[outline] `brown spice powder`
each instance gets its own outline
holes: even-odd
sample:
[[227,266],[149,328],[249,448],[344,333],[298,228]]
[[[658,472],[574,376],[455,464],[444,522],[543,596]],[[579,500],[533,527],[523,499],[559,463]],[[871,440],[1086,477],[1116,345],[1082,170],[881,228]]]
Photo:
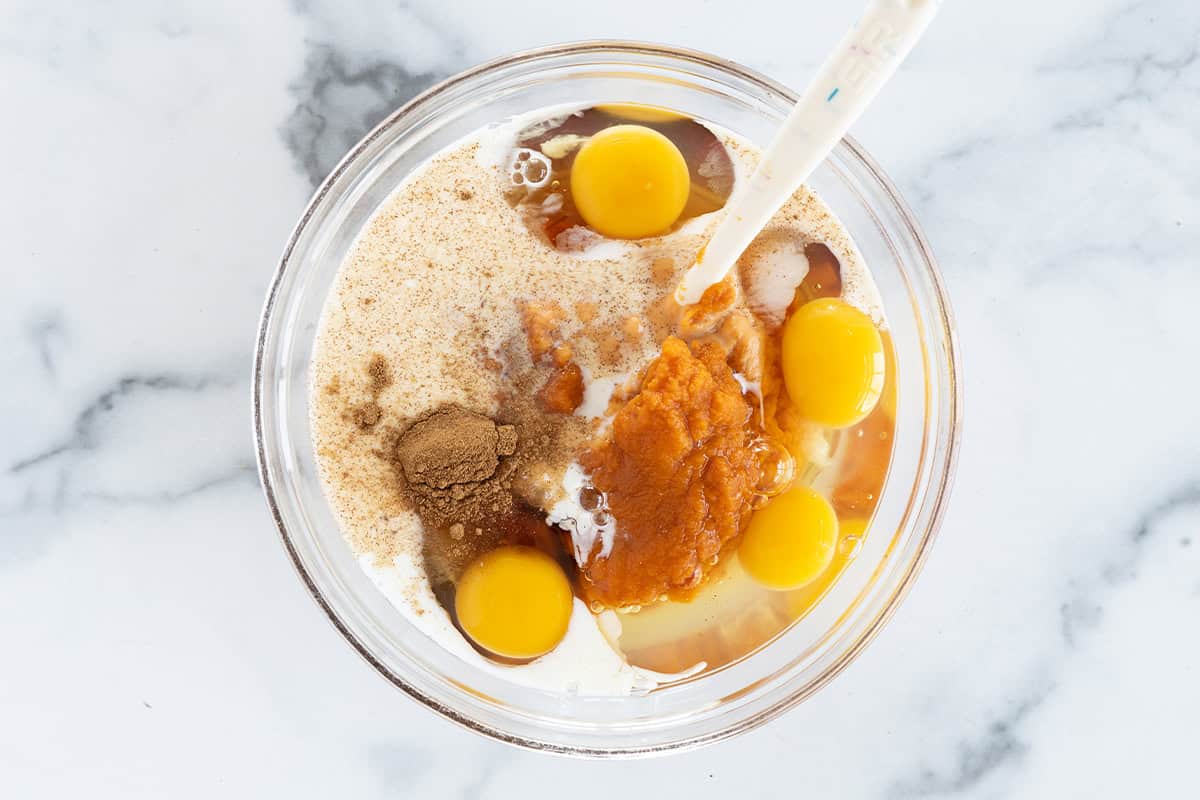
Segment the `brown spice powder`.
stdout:
[[380,454],[392,462],[401,496],[422,520],[426,568],[435,586],[453,583],[471,560],[504,543],[528,544],[552,551],[553,536],[537,509],[543,487],[530,483],[530,478],[561,470],[582,439],[582,419],[545,413],[530,393],[526,378],[518,395],[502,405],[501,422],[457,406],[445,406],[421,417],[391,436]]
[[400,434],[394,448],[395,463],[410,500],[426,523],[441,528],[456,524],[472,524],[492,514],[508,510],[512,503],[508,482],[514,465],[506,458],[516,453],[517,431],[512,425],[497,425],[491,418],[454,406],[447,406],[419,418]]

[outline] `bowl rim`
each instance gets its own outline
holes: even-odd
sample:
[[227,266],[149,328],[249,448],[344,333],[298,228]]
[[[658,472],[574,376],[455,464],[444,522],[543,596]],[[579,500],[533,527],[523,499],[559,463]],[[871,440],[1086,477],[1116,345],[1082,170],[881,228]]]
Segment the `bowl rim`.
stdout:
[[925,262],[934,310],[944,335],[947,377],[946,427],[949,432],[940,477],[929,500],[929,522],[912,560],[878,614],[838,659],[805,687],[747,718],[717,730],[662,743],[610,748],[568,745],[516,735],[483,722],[450,707],[391,672],[341,620],[306,569],[290,537],[268,470],[263,413],[263,373],[268,333],[281,286],[295,248],[309,221],[339,178],[371,144],[409,113],[454,87],[495,70],[559,56],[610,52],[666,58],[724,71],[794,103],[798,100],[797,92],[741,63],[694,49],[637,40],[591,39],[565,42],[522,50],[476,64],[433,85],[393,110],[344,155],[316,189],[290,233],[267,290],[257,327],[252,372],[252,417],[257,473],[270,513],[291,564],[307,590],[334,628],[375,671],[404,693],[451,722],[492,739],[529,750],[583,758],[637,758],[669,753],[682,753],[753,730],[787,712],[829,684],[848,667],[888,623],[912,587],[941,528],[954,481],[962,434],[962,386],[958,336],[946,289],[935,256],[909,205],[875,159],[848,133],[841,141],[879,185]]

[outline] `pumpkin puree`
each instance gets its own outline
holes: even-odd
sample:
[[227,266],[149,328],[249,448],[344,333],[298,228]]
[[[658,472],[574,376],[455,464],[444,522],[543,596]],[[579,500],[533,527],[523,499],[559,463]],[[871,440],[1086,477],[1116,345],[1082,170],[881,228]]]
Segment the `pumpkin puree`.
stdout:
[[584,596],[590,601],[617,608],[646,605],[665,597],[682,599],[692,594],[736,540],[749,520],[761,469],[756,453],[757,425],[751,425],[752,409],[726,360],[726,349],[711,339],[688,343],[671,336],[663,342],[660,356],[647,368],[640,390],[614,416],[611,435],[584,454],[580,461],[591,476],[594,487],[607,495],[617,531],[609,557],[594,556],[582,567]]

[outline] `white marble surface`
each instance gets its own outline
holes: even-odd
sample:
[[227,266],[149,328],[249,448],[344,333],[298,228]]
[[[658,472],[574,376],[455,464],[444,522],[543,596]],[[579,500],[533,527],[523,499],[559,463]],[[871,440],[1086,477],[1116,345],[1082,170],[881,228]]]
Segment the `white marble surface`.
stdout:
[[551,41],[604,36],[656,39],[724,53],[798,87],[858,3],[607,0],[603,3],[335,2],[1,0],[0,5],[0,382],[0,795],[7,797],[748,797],[931,798],[1196,797],[1200,716],[1200,333],[1200,7],[1192,0],[949,0],[906,71],[854,130],[912,201],[940,257],[957,312],[966,374],[966,431],[956,494],[940,540],[913,594],[874,646],[814,700],[756,733],[689,755],[633,764],[583,763],[515,751],[465,733],[398,694],[348,648],[307,597],[280,548],[253,476],[248,407],[251,342],[265,286],[286,236],[316,180],[371,123],[429,81],[494,55]]

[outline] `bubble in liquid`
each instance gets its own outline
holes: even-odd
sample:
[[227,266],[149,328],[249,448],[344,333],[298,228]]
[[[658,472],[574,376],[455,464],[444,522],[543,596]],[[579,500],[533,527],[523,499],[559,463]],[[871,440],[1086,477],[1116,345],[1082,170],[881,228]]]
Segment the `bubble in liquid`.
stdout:
[[858,553],[862,546],[862,537],[855,535],[846,535],[839,544],[839,550],[841,554],[849,558],[854,557]]
[[521,148],[516,151],[510,164],[513,183],[532,189],[540,188],[548,182],[551,174],[551,164],[548,158],[539,152],[526,148]]
[[527,180],[533,183],[541,183],[548,175],[550,166],[540,161],[530,161],[525,173]]
[[752,448],[758,458],[761,471],[760,479],[756,488],[756,494],[769,498],[779,495],[791,485],[795,477],[795,460],[786,447],[770,439],[762,439],[754,444]]
[[589,486],[583,488],[580,492],[579,498],[581,507],[588,511],[595,511],[601,507],[602,503],[602,494],[594,488]]

